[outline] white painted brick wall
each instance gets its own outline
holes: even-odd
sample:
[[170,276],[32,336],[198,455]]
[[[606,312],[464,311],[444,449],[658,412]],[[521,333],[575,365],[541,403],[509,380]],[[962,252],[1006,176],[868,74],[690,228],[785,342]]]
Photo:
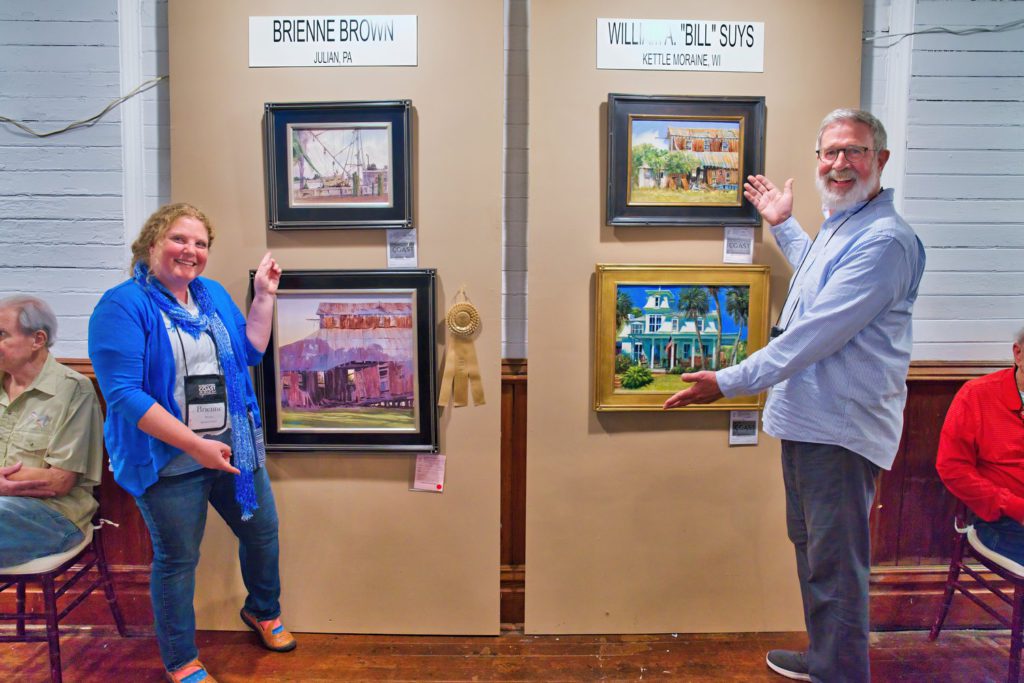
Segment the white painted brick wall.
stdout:
[[[914,36],[909,100],[904,212],[928,249],[928,267],[915,313],[915,357],[931,359],[976,359],[1009,361],[1012,335],[1024,321],[1024,138],[1024,29],[1000,33],[981,33],[969,36],[931,35]],[[915,10],[915,31],[938,25],[956,29],[996,25],[1024,18],[1024,2],[946,0],[941,2],[918,0]]]
[[[902,212],[925,243],[929,258],[915,313],[915,359],[1008,361],[1012,335],[1024,322],[1024,301],[1020,283],[1024,281],[1024,70],[1024,29],[1008,32],[955,36],[944,34],[914,36],[911,40],[905,121],[895,121],[905,129],[905,171],[900,178],[882,180],[901,186]],[[1024,18],[1024,3],[993,0],[867,0],[864,10],[865,37],[889,34],[891,15],[913,2],[914,31],[937,26],[958,29],[980,26],[990,27]],[[891,48],[867,41],[863,53],[862,105],[891,125],[892,102],[886,101]]]
[[[43,139],[35,138],[8,125],[0,126],[0,296],[30,292],[49,301],[59,317],[57,355],[85,358],[87,318],[103,290],[123,279],[122,263],[120,120],[116,111],[92,127]],[[0,4],[0,113],[39,130],[51,130],[94,114],[119,94],[117,0],[79,0],[75,2],[7,0]]]
[[[144,103],[144,125],[153,132],[144,138],[145,146],[145,206],[147,216],[170,200],[169,96],[169,84],[166,80],[142,95]],[[141,0],[141,46],[143,54],[143,81],[169,73],[168,62],[167,0]],[[134,226],[136,232],[142,226]]]

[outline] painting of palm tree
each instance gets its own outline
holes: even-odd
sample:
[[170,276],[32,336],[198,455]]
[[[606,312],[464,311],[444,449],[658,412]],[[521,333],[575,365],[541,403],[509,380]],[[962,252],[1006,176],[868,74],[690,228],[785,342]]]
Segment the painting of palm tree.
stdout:
[[[717,343],[715,347],[716,351],[712,358],[708,369],[717,370],[719,366],[719,357],[722,347],[722,324],[716,324],[715,327]],[[721,312],[722,308],[719,298],[722,288],[717,286],[708,286],[709,299],[714,304],[716,316],[720,322],[722,318]]]
[[681,293],[678,304],[678,310],[691,320],[695,321],[695,329],[697,344],[694,356],[701,356],[701,368],[707,364],[703,351],[704,347],[701,335],[702,320],[706,317],[709,309],[708,299],[709,301],[708,291],[702,287],[687,287]]
[[[767,343],[768,273],[767,266],[719,266],[598,264],[597,283],[595,375],[595,410],[661,410],[665,399],[686,386],[692,373],[704,370],[716,371],[738,364]],[[696,410],[750,409],[764,406],[764,393],[757,396],[722,398],[712,404],[716,407],[685,408]]]
[[743,329],[749,318],[749,287],[729,287],[726,294],[726,310],[731,318],[735,321],[739,331],[737,341],[732,348],[730,364],[734,365],[738,362],[739,358],[740,339],[743,339]]
[[746,322],[749,318],[749,287],[738,285],[703,285],[669,284],[656,287],[640,285],[620,285],[617,290],[615,313],[616,339],[615,374],[618,385],[624,391],[658,392],[677,388],[680,373],[706,369],[717,369],[737,362],[739,350],[746,348]]

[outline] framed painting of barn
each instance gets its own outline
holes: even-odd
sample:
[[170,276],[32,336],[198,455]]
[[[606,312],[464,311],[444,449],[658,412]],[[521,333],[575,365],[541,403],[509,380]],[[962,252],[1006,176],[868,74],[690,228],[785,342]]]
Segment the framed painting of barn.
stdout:
[[[594,409],[598,411],[660,411],[665,400],[686,386],[679,375],[704,369],[717,370],[737,364],[768,342],[769,268],[762,265],[722,265],[718,266],[597,264],[596,271],[594,378]],[[765,395],[725,398],[709,404],[687,406],[675,410],[747,410],[763,408]]]
[[284,271],[279,288],[270,343],[255,377],[267,447],[269,451],[437,451],[439,445],[436,403],[435,322],[435,271],[431,269],[408,270]]
[[316,103],[266,103],[264,119],[264,137],[268,226],[272,229],[413,228],[411,190],[411,101],[322,102]]
[[748,175],[763,173],[766,108],[763,97],[707,97],[610,94],[608,101],[608,156],[606,222],[614,226],[699,226],[760,225],[761,220],[755,208],[743,195],[743,182]]

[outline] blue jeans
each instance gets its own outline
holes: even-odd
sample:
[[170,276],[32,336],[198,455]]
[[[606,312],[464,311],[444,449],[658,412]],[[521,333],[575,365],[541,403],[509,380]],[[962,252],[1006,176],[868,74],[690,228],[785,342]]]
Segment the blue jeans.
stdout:
[[986,522],[978,518],[973,523],[977,534],[982,543],[992,550],[1020,564],[1024,564],[1024,525],[1017,521],[1005,516],[993,522]]
[[83,541],[84,533],[65,517],[36,498],[16,496],[0,496],[0,567],[8,567],[21,564],[41,557],[67,551]]
[[241,510],[235,500],[235,475],[206,468],[178,476],[162,477],[135,500],[151,535],[154,554],[150,588],[157,638],[163,664],[168,671],[180,668],[199,655],[195,642],[195,615],[194,608],[195,578],[209,502],[229,526],[239,540],[239,554],[242,577],[248,593],[243,608],[259,620],[273,619],[280,615],[280,592],[278,530],[278,518],[266,467],[254,473],[256,495],[259,507],[250,521],[241,521]]
[[869,602],[870,540],[868,519],[879,467],[854,452],[839,446],[783,440],[782,460],[787,506],[787,530],[796,552],[797,568],[809,641],[807,660],[810,677],[816,683],[868,683],[870,679],[869,656]]

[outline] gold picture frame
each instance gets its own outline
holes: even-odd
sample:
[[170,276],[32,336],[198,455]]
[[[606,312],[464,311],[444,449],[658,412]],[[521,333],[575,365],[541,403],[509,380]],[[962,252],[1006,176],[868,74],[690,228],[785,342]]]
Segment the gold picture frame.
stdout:
[[[769,318],[769,267],[764,265],[652,265],[596,264],[594,375],[594,410],[599,411],[660,411],[665,400],[685,386],[677,377],[691,369],[718,369],[736,364],[767,343]],[[750,410],[764,408],[765,393],[754,396],[724,398],[710,404],[688,406],[677,410]]]

